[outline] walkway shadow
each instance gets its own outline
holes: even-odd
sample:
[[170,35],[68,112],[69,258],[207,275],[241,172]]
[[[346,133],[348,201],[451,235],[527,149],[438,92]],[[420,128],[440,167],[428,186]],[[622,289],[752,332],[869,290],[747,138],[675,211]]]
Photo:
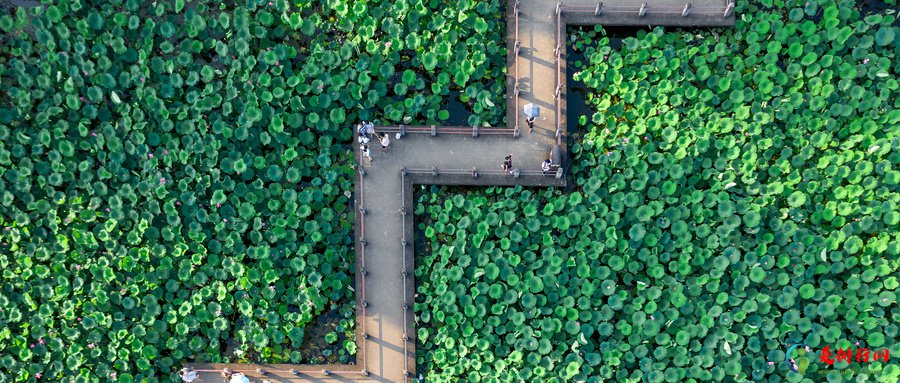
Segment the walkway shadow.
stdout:
[[536,57],[534,53],[534,49],[527,47],[520,47],[519,53],[518,57],[526,59],[532,62],[555,70],[556,64],[555,62],[551,62]]

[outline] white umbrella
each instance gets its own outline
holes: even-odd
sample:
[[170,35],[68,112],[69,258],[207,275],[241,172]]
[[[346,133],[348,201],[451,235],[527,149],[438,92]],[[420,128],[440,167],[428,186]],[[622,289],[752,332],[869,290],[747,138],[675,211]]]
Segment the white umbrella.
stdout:
[[535,118],[539,116],[540,114],[540,107],[532,103],[531,103],[524,105],[524,113],[527,117],[531,118]]
[[241,373],[237,373],[233,375],[232,375],[231,379],[229,383],[249,383],[249,378],[243,374]]

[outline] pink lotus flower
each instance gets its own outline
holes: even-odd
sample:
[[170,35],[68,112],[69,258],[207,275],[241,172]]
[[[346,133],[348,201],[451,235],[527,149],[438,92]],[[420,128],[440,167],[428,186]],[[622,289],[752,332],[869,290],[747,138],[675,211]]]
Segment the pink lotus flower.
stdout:
[[83,70],[83,74],[86,75],[88,75],[88,72],[85,70]]
[[34,348],[35,346],[36,345],[32,343],[31,345],[30,343],[30,348]]
[[80,317],[78,317],[77,320],[77,321],[81,322],[79,321],[82,321],[82,318]]
[[111,211],[110,208],[106,208],[105,210],[106,212],[110,212]]
[[280,66],[280,62],[278,61],[276,61],[275,65],[278,66]]
[[9,227],[5,227],[6,232],[7,231],[10,231],[12,229]]
[[66,218],[68,219],[65,219],[66,224],[67,223],[70,223],[70,219]]
[[223,222],[227,223],[229,221],[227,219],[223,219]]
[[79,97],[80,101],[85,101],[84,97],[80,96]]
[[220,208],[221,206],[220,202],[219,204],[218,202],[216,205],[217,208]]
[[251,84],[251,81],[249,80],[248,79],[247,84]]
[[159,182],[161,183],[159,184],[164,184],[166,181],[164,177],[162,178],[161,178]]
[[385,45],[386,47],[390,48],[392,44],[390,41],[388,42],[386,42]]
[[774,365],[775,363],[771,361],[769,361],[768,364],[770,365]]
[[45,343],[45,341],[41,338],[43,337],[39,338],[38,342],[40,343],[38,344],[44,345]]
[[610,156],[612,152],[611,151],[607,151],[606,154],[608,156]]
[[165,155],[169,154],[169,151],[168,150],[164,150],[164,154],[167,154]]
[[89,349],[93,349],[95,347],[94,343],[89,343],[88,346]]
[[653,315],[650,315],[650,319],[652,320],[656,320],[655,319]]
[[181,205],[181,202],[180,201],[176,201],[176,205],[179,206]]
[[275,289],[275,286],[271,285],[273,286],[269,286],[270,291],[275,291],[276,287]]
[[149,156],[150,159],[154,158],[154,154],[150,153]]
[[83,267],[79,264],[77,264],[76,267],[77,270],[81,270],[82,268]]
[[264,223],[265,222],[261,223],[261,227],[265,227],[267,225]]
[[857,340],[855,343],[856,346],[859,346],[860,344],[859,340],[858,342]]
[[40,373],[36,373],[35,376],[38,380],[39,379],[42,377],[42,374]]
[[115,378],[116,376],[116,372],[112,372],[110,375],[111,378]]
[[628,138],[624,138],[624,142],[626,143],[630,141],[629,140]]
[[805,351],[807,352],[811,352],[811,350],[809,346],[805,346]]
[[91,132],[91,136],[96,137],[97,135],[97,133],[95,132]]
[[865,58],[863,61],[863,64],[867,64],[869,62],[869,58]]

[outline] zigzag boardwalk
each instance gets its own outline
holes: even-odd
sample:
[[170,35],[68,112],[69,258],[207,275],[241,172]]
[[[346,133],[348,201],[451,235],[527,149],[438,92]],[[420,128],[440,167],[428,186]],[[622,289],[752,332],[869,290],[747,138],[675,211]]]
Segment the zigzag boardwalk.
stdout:
[[[377,127],[377,131],[392,134],[390,153],[382,153],[375,142],[371,144],[374,161],[370,163],[360,157],[355,189],[357,198],[356,250],[357,258],[357,341],[360,346],[355,365],[315,365],[195,364],[189,366],[200,373],[199,382],[222,382],[222,368],[243,372],[255,381],[291,382],[403,382],[416,375],[414,319],[412,309],[414,289],[413,191],[416,184],[558,186],[566,186],[566,174],[544,175],[540,170],[540,162],[548,157],[555,144],[560,143],[563,170],[566,166],[565,75],[565,23],[584,25],[734,25],[734,15],[726,0],[699,0],[685,10],[685,0],[641,1],[619,0],[605,1],[598,9],[598,3],[581,0],[568,2],[564,5],[548,0],[517,1],[509,0],[507,12],[508,82],[507,113],[508,129],[487,128],[418,126],[404,128],[405,135],[399,141],[393,136],[401,127]],[[522,115],[522,108],[527,102],[541,106],[541,114],[530,133]],[[505,154],[512,154],[517,175],[500,171]]]

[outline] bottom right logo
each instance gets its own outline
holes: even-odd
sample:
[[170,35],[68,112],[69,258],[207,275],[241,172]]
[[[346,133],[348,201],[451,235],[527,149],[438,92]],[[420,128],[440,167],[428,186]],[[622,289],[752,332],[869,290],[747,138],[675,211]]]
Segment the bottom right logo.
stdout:
[[[802,344],[794,344],[788,348],[785,357],[785,363],[789,370],[795,373],[805,374],[810,364],[810,357],[828,365],[832,366],[837,362],[846,361],[849,365],[854,362],[863,363],[880,361],[886,363],[889,361],[890,355],[889,349],[886,348],[874,351],[867,348],[858,348],[855,350],[851,348],[831,350],[830,346],[825,346],[818,354],[818,358],[815,358],[816,355],[809,346]],[[855,345],[859,346],[858,341]],[[845,370],[841,372],[850,372]]]

